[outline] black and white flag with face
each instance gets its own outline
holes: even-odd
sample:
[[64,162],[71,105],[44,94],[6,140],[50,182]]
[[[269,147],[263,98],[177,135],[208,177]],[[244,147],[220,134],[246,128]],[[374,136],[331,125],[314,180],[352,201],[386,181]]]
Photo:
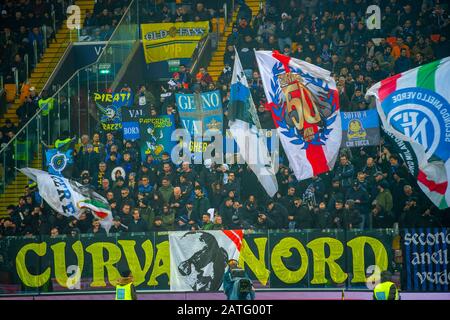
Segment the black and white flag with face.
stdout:
[[218,291],[222,289],[223,278],[229,259],[239,260],[240,252],[242,246],[243,234],[242,230],[216,230],[212,231],[185,231],[169,232],[170,258],[170,291]]

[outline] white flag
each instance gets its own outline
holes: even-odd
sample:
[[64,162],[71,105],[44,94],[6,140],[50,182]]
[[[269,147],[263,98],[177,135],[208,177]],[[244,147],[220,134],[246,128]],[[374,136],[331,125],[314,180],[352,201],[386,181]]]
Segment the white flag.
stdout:
[[223,278],[228,261],[231,259],[239,260],[240,251],[242,246],[243,234],[242,230],[217,230],[213,231],[186,231],[169,232],[170,256],[170,287],[171,291],[218,291],[222,289]]
[[[228,114],[230,131],[236,142],[239,148],[239,153],[254,173],[270,197],[273,197],[278,190],[278,186],[275,174],[274,164],[271,160],[267,146],[267,140],[266,135],[262,132],[255,106],[249,89],[247,80],[245,75],[237,52],[236,51],[232,78],[231,83],[231,90]],[[278,137],[272,137],[273,140]]]
[[342,132],[339,108],[339,94],[334,80],[329,71],[303,61],[283,55],[276,51],[256,51],[255,53],[268,103],[271,108],[272,116],[286,154],[289,160],[290,166],[298,180],[304,180],[331,170],[334,166],[338,155],[342,137]]
[[90,188],[82,185],[76,181],[70,180],[61,176],[50,174],[44,171],[32,168],[23,168],[18,170],[37,183],[39,193],[52,209],[67,217],[74,217],[78,219],[84,207],[90,209],[94,216],[99,219],[103,228],[108,232],[112,224],[112,213],[108,204],[107,200]]

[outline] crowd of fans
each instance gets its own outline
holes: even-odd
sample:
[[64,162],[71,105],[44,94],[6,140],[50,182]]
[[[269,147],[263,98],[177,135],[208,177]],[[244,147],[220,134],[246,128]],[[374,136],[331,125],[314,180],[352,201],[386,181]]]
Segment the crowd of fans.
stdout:
[[[199,21],[211,21],[212,18],[224,15],[223,3],[227,3],[229,9],[231,4],[231,0],[212,0],[206,1],[202,0],[163,1],[139,1],[140,17],[140,23],[161,23]],[[93,12],[87,12],[85,18],[83,27],[81,34],[80,41],[107,41],[129,5],[130,0],[98,0],[95,5]]]
[[[164,153],[160,160],[148,155],[145,161],[141,161],[139,141],[124,141],[120,132],[99,132],[81,135],[74,153],[74,163],[65,174],[93,188],[107,199],[113,212],[114,224],[110,232],[136,232],[174,230],[249,229],[366,229],[375,228],[450,227],[450,210],[438,210],[421,191],[389,139],[383,136],[379,146],[351,148],[341,148],[338,160],[332,171],[304,181],[297,181],[283,155],[277,176],[279,191],[273,198],[269,198],[248,166],[217,164],[207,161],[202,165],[182,164],[178,166],[171,161],[169,153]],[[218,89],[222,92],[224,111],[224,130],[228,122],[226,118],[235,45],[247,75],[262,127],[269,130],[274,127],[265,99],[262,84],[252,49],[279,50],[285,54],[308,61],[331,71],[339,87],[341,111],[365,110],[373,106],[364,97],[367,89],[373,84],[391,75],[443,57],[449,53],[448,33],[449,29],[448,8],[436,1],[374,1],[381,6],[381,30],[367,30],[365,19],[366,0],[308,1],[267,1],[267,6],[259,12],[252,12],[244,3],[240,7],[236,24],[227,40],[227,49],[224,56],[225,67],[216,84],[204,66],[193,76],[183,64],[166,86],[142,86],[136,90],[134,103],[149,107],[152,115],[175,114],[177,126],[181,128],[174,99],[174,92],[197,92]],[[8,206],[8,218],[0,219],[0,235],[50,235],[87,233],[104,234],[105,232],[91,214],[82,214],[79,220],[67,218],[52,211],[42,200],[35,185],[29,185],[17,205]],[[65,132],[61,140],[73,135],[69,132]],[[154,20],[166,19],[174,19],[171,15]],[[197,19],[193,14],[189,19]]]
[[[27,78],[25,60],[25,56],[28,55],[29,66],[30,70],[35,67],[35,61],[40,59],[44,51],[45,40],[49,43],[55,40],[55,32],[54,27],[60,28],[65,16],[62,0],[22,0],[18,1],[6,0],[0,0],[0,76],[3,76],[4,83],[15,83],[14,73],[16,69],[18,72],[18,78],[20,83],[24,82]],[[37,56],[35,57],[34,43],[35,43]],[[53,19],[52,12],[54,12],[54,21]]]

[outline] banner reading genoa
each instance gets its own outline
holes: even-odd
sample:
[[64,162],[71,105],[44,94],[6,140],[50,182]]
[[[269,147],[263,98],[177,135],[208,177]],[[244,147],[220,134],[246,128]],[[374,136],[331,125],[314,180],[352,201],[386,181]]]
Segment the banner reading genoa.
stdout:
[[194,135],[200,135],[208,130],[218,130],[223,134],[223,121],[222,100],[220,91],[217,90],[208,92],[189,94],[177,94],[175,95],[177,107],[182,125],[191,135],[191,152],[204,152],[209,142],[203,142],[201,146],[196,144],[194,141]]
[[176,58],[191,58],[199,40],[208,34],[209,28],[209,22],[205,21],[201,22],[189,22],[142,24],[141,26],[144,51],[146,62],[151,63],[168,60]]
[[116,131],[122,129],[122,125],[121,106],[128,106],[130,102],[132,97],[131,93],[127,92],[121,92],[119,93],[94,93],[94,100],[96,105],[100,112],[100,118],[101,128],[105,131]]
[[223,122],[222,101],[220,92],[216,89],[215,91],[205,92],[198,94],[176,94],[176,103],[183,127],[193,136],[207,130],[218,130],[223,131]]
[[136,107],[122,108],[122,116],[123,138],[126,140],[136,140],[141,138],[140,131],[140,127],[139,120],[142,118],[147,118],[150,116],[149,109],[144,106],[138,106]]
[[419,228],[417,229],[405,229],[403,233],[403,249],[405,278],[406,286],[405,290],[412,291],[449,291],[450,274],[448,268],[450,262],[447,248],[450,243],[450,236],[449,229],[441,228]]
[[358,147],[378,145],[380,141],[380,134],[379,121],[377,112],[374,108],[373,110],[360,111],[356,112],[341,112],[342,130],[342,140],[341,147]]
[[[185,232],[169,232],[170,256],[170,285],[171,291],[217,291],[221,289],[224,274],[228,260],[233,259],[239,260],[240,251],[242,246],[243,234],[242,230],[217,230],[213,231]],[[197,274],[199,270],[203,271],[201,277]]]
[[173,115],[167,115],[151,118],[140,118],[139,121],[141,144],[141,155],[142,161],[145,161],[147,155],[152,155],[156,159],[160,159],[163,153],[166,152],[170,153],[176,142],[171,141],[171,136],[174,129],[175,131],[175,123]]

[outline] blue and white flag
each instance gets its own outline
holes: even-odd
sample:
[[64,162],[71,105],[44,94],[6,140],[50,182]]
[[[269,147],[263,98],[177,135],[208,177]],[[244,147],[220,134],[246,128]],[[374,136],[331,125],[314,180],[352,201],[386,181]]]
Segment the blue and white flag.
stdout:
[[232,78],[230,100],[228,114],[230,131],[236,142],[239,148],[239,153],[257,177],[269,196],[273,197],[278,190],[278,186],[273,165],[268,151],[266,135],[262,133],[261,128],[256,110],[240,60],[236,51]]
[[69,165],[73,164],[73,149],[64,150],[55,148],[53,149],[48,149],[46,152],[46,163],[49,173],[55,175],[62,175],[62,173],[67,167]]
[[411,147],[415,154],[419,167],[415,175],[418,184],[421,189],[438,208],[445,209],[450,207],[450,92],[449,88],[450,76],[450,56],[401,73],[380,81],[367,90],[366,96],[375,96],[377,110],[385,130],[389,132],[395,137]]

